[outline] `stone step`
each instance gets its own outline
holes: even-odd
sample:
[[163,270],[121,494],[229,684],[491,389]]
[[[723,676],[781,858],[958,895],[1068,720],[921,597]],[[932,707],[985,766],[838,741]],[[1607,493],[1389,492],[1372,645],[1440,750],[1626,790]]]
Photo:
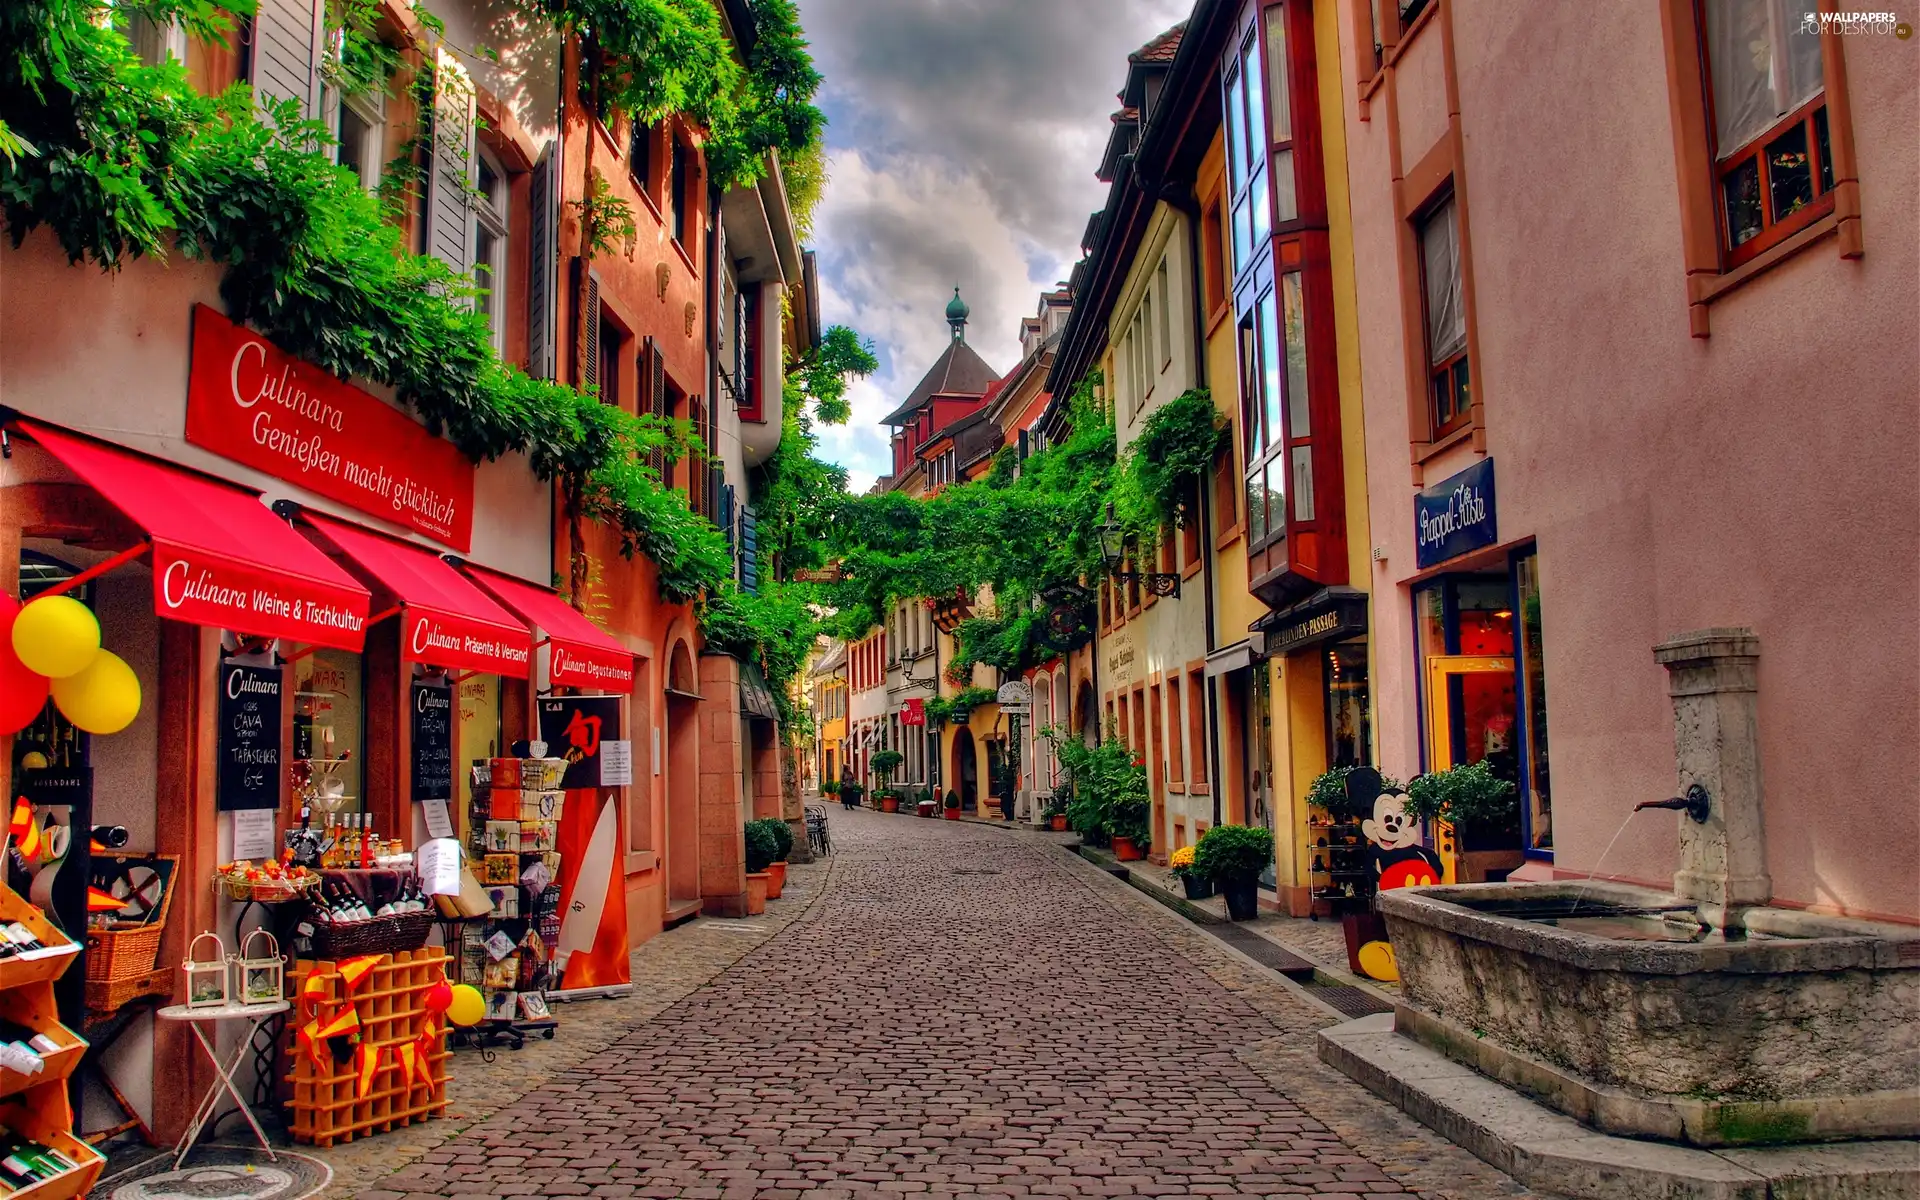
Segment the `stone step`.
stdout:
[[1882,1141],[1711,1151],[1600,1134],[1395,1032],[1392,1014],[1377,1014],[1324,1030],[1318,1037],[1319,1058],[1431,1128],[1529,1187],[1577,1200],[1913,1200],[1920,1195],[1920,1141]]

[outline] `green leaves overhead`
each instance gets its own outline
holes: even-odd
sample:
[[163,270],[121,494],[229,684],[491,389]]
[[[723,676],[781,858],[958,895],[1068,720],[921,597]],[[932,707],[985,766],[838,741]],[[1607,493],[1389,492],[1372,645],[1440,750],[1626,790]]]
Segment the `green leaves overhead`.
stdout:
[[750,0],[757,32],[744,64],[735,55],[716,5],[709,0],[526,0],[560,29],[592,39],[602,57],[601,100],[647,124],[675,113],[688,114],[706,130],[704,149],[711,177],[724,187],[754,183],[768,168],[768,154],[802,157],[818,148],[825,120],[812,101],[822,80],[812,62],[792,0]]

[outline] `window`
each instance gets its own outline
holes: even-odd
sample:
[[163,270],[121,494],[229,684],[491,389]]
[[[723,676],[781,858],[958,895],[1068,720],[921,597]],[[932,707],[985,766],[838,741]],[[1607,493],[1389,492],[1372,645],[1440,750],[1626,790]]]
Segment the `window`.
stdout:
[[1722,240],[1731,266],[1748,259],[1831,210],[1834,180],[1819,31],[1801,12],[1775,0],[1700,0]]
[[475,200],[476,238],[474,261],[475,281],[480,290],[477,300],[477,308],[488,320],[496,353],[505,357],[505,299],[508,229],[508,184],[505,174],[490,152],[482,149],[478,153],[478,175]]
[[1210,316],[1226,304],[1226,280],[1231,274],[1231,264],[1227,258],[1227,249],[1224,242],[1219,202],[1215,201],[1208,204],[1202,213],[1201,265],[1203,296],[1207,312]]
[[742,420],[763,421],[763,399],[761,393],[761,337],[760,330],[761,296],[759,284],[745,284],[739,293],[740,313],[740,331],[738,339],[740,348],[739,385],[738,403]]
[[1185,756],[1181,733],[1183,726],[1182,692],[1178,674],[1168,677],[1166,688],[1168,745],[1167,754],[1167,778],[1174,783],[1182,783],[1185,777],[1184,764]]
[[1450,192],[1416,221],[1426,337],[1430,438],[1438,438],[1466,424],[1471,401],[1456,205]]
[[[1246,425],[1248,538],[1251,547],[1284,535],[1286,526],[1285,502],[1288,488],[1285,427],[1283,421],[1286,386],[1283,380],[1293,377],[1290,364],[1284,370],[1275,291],[1265,291],[1241,326],[1242,395],[1246,398],[1243,419]],[[1283,276],[1282,291],[1288,294],[1294,313],[1298,312],[1298,277],[1296,271]],[[1301,390],[1304,395],[1304,320],[1300,320]],[[1294,353],[1293,335],[1289,335],[1288,353]]]
[[344,98],[336,97],[335,122],[335,159],[338,164],[349,168],[358,176],[363,187],[373,191],[380,181],[382,135],[385,125],[383,98],[376,93]]
[[1293,499],[1293,519],[1297,522],[1310,522],[1314,517],[1311,423],[1306,367],[1305,316],[1300,271],[1288,271],[1281,276],[1281,312],[1285,352],[1286,433],[1290,465],[1289,482]]
[[1159,365],[1163,368],[1171,362],[1172,350],[1170,327],[1169,287],[1167,266],[1164,260],[1157,267],[1155,287],[1157,295],[1156,311],[1158,316]]
[[688,145],[676,135],[672,143],[669,185],[671,193],[671,223],[673,240],[690,254],[694,251],[689,239],[691,233],[690,210],[695,200],[693,196],[692,155]]
[[598,342],[599,360],[596,378],[601,402],[618,407],[621,402],[619,388],[619,363],[622,334],[618,325],[603,311],[600,317],[600,329]]
[[1231,209],[1233,262],[1242,270],[1251,263],[1254,249],[1264,242],[1271,227],[1271,212],[1267,192],[1266,113],[1257,28],[1250,25],[1223,69],[1227,159]]
[[1206,707],[1206,685],[1203,670],[1193,670],[1188,673],[1186,692],[1187,700],[1187,732],[1192,790],[1197,790],[1206,785],[1209,780]]
[[157,20],[143,12],[123,10],[127,19],[126,33],[138,57],[148,66],[162,66],[170,57],[184,64],[187,54],[185,28],[173,20]]
[[638,190],[652,198],[651,183],[654,166],[654,148],[657,127],[634,120],[631,128],[628,161],[628,171]]
[[1294,157],[1285,27],[1287,8],[1277,5],[1266,10],[1266,54],[1270,75],[1267,90],[1269,105],[1270,168],[1273,173],[1275,219],[1279,224],[1295,220],[1298,214],[1294,165]]

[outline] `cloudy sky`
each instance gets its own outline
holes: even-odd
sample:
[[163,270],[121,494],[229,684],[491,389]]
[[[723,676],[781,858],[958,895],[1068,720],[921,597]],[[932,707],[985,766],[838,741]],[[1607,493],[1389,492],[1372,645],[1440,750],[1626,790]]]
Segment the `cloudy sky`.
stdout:
[[1039,292],[1067,276],[1089,215],[1103,202],[1106,188],[1093,177],[1125,71],[1126,55],[1187,14],[1189,0],[798,0],[817,64],[826,80],[820,99],[829,119],[830,178],[815,228],[825,320],[852,326],[875,343],[881,370],[855,389],[852,421],[822,431],[821,454],[847,465],[859,491],[888,468],[886,431],[875,422],[901,400],[940,352],[948,335],[942,313],[956,283],[973,309],[968,340],[997,371],[1016,364],[1018,319],[1036,312]]

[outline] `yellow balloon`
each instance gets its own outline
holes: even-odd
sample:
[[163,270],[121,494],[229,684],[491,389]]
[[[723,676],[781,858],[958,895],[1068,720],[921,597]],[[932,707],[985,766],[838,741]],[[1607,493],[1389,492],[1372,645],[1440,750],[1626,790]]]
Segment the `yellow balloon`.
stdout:
[[452,1002],[446,1012],[448,1020],[456,1026],[468,1027],[478,1024],[485,1016],[485,1002],[482,993],[472,985],[458,984],[452,987]]
[[100,628],[96,617],[84,604],[70,597],[55,595],[37,598],[23,607],[14,621],[11,638],[14,651],[24,665],[36,673],[56,680],[74,675],[86,668],[100,651]]
[[93,662],[77,674],[52,680],[51,690],[57,708],[75,726],[90,733],[100,735],[114,734],[126,728],[139,713],[141,706],[141,687],[137,676],[125,662],[112,652],[97,649]]
[[1356,956],[1363,973],[1374,980],[1384,982],[1396,982],[1399,978],[1396,959],[1391,944],[1384,941],[1373,941],[1362,945]]

